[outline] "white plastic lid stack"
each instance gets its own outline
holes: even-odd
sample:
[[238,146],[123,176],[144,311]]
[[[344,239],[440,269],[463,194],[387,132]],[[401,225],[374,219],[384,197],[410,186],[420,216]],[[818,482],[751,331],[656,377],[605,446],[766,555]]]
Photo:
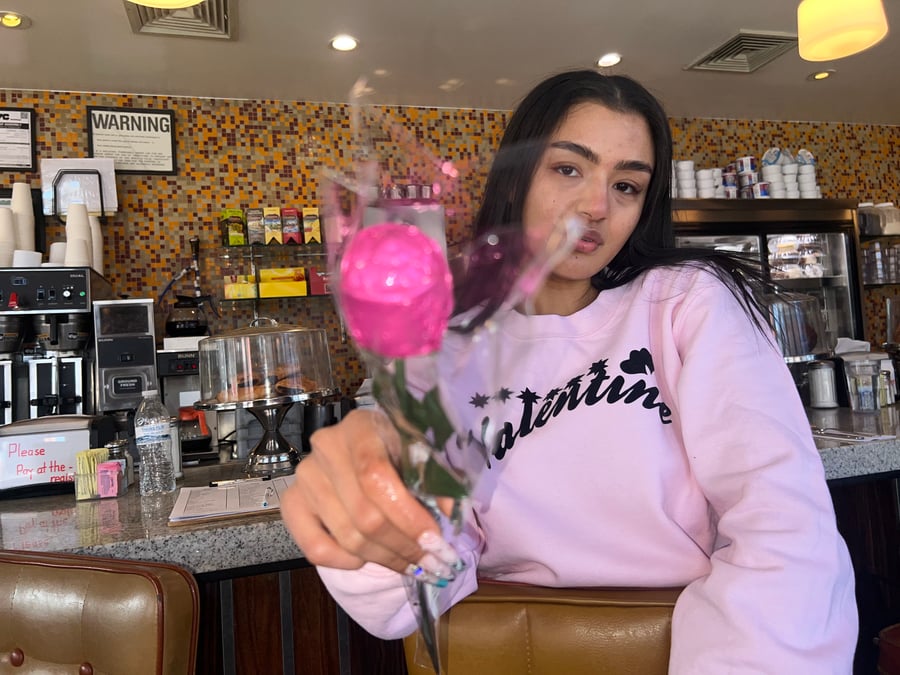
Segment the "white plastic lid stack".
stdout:
[[884,202],[875,205],[874,211],[878,219],[878,234],[889,235],[893,235],[900,234],[900,209],[897,209],[892,202]]

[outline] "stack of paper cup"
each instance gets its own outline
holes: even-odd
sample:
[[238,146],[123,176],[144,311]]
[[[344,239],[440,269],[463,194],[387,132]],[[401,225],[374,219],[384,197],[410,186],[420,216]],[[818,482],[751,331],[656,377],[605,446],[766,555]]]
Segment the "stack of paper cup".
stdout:
[[697,188],[697,196],[701,198],[714,198],[716,189],[715,185],[715,181],[712,169],[698,169],[695,174],[695,180]]
[[103,249],[104,245],[102,231],[100,221],[98,216],[90,215],[89,217],[92,249],[92,267],[98,274],[103,275],[104,264],[103,257]]
[[50,244],[49,253],[49,266],[63,266],[65,263],[66,241],[55,241]]
[[91,266],[92,245],[91,238],[91,230],[88,212],[85,203],[71,203],[67,209],[65,230],[66,230],[65,266]]
[[821,198],[821,191],[817,183],[816,168],[814,164],[800,164],[798,167],[798,176],[799,198]]
[[788,163],[780,166],[785,187],[785,198],[795,199],[800,197],[798,178],[799,165],[795,163]]
[[762,176],[769,186],[769,194],[771,198],[781,199],[786,197],[786,187],[783,174],[782,165],[778,164],[764,164],[762,167]]
[[14,183],[12,188],[11,203],[11,209],[15,215],[16,223],[16,235],[17,249],[35,251],[35,219],[30,186],[26,183]]
[[675,183],[677,197],[682,198],[695,198],[698,196],[694,170],[694,162],[691,160],[681,160],[675,162]]
[[12,264],[13,253],[16,248],[16,233],[15,216],[11,209],[6,207],[0,207],[0,267],[10,267]]

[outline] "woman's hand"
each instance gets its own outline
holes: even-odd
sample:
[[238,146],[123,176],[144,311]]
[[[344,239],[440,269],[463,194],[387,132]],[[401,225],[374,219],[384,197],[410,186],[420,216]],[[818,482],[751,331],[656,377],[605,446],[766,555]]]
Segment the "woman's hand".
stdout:
[[294,482],[282,499],[281,511],[286,526],[307,559],[313,564],[344,569],[357,569],[367,562],[374,562],[399,572],[428,578],[432,581],[453,578],[452,568],[459,563],[457,553],[442,539],[437,522],[407,489],[392,463],[387,443],[400,443],[396,432],[382,413],[356,410],[349,413],[339,424],[316,431],[310,439],[312,451],[296,468]]

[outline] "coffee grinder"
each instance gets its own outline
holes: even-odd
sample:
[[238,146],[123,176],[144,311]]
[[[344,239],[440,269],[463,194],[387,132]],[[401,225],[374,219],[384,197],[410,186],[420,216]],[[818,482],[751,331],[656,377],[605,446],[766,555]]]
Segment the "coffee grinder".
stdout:
[[129,440],[129,450],[137,457],[133,425],[134,414],[142,398],[143,390],[159,388],[157,376],[155,352],[156,342],[152,299],[129,298],[94,302],[93,308],[93,325],[94,329],[96,400],[97,412],[112,415],[115,419],[118,436]]

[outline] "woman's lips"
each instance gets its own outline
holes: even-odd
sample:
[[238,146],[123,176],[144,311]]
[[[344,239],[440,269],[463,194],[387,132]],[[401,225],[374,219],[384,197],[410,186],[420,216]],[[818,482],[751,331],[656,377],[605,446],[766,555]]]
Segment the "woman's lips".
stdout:
[[576,244],[575,249],[576,252],[588,254],[597,250],[602,245],[602,239],[598,234],[591,232],[586,232]]

